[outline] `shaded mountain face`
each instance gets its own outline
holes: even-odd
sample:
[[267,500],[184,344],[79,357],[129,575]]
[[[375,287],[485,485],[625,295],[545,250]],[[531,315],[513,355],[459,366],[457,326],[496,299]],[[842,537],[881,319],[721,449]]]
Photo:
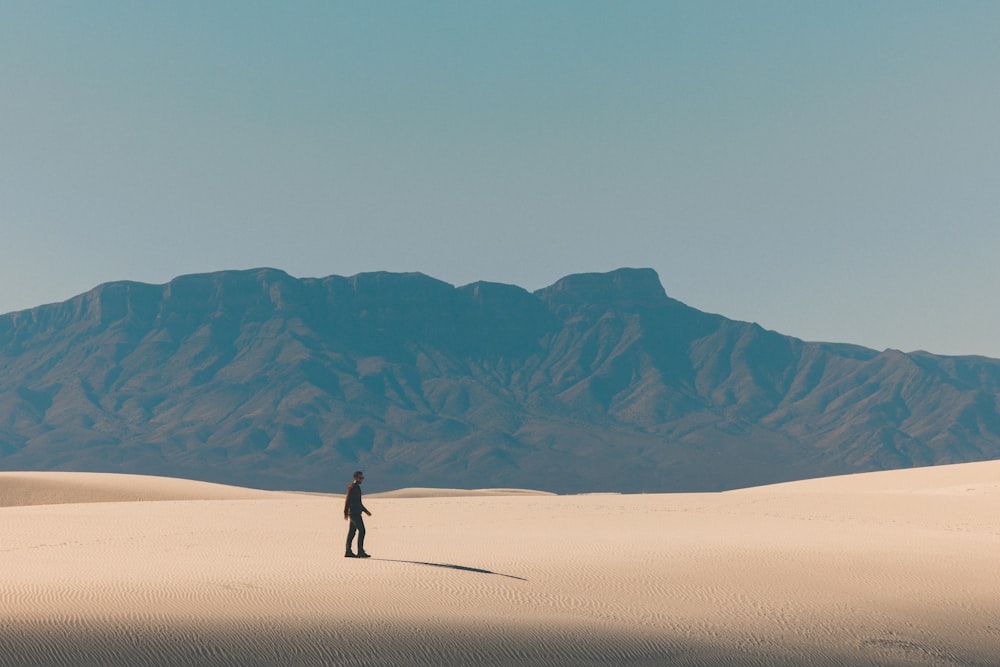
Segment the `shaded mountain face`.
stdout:
[[455,287],[421,274],[370,273],[347,278],[295,279],[280,271],[264,269],[180,277],[166,285],[113,282],[61,304],[0,316],[0,469],[128,472],[179,476],[267,488],[342,491],[354,469],[365,469],[371,491],[405,486],[528,487],[560,492],[717,490],[820,475],[988,459],[1000,456],[1000,362],[805,342],[688,307],[666,295],[654,271],[631,269],[571,276],[535,293],[492,282]]

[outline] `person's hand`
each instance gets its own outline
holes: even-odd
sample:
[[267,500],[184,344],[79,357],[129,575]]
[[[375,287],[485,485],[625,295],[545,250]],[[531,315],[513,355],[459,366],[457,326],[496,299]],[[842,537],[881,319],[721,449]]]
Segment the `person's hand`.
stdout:
[[368,516],[372,516],[372,513],[371,512],[366,510],[365,512]]
[[349,515],[345,514],[344,517],[344,519],[345,521],[349,519]]

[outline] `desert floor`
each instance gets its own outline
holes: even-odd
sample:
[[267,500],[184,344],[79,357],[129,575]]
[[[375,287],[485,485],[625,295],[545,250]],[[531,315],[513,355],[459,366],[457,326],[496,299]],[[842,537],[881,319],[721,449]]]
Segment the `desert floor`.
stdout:
[[276,493],[161,478],[73,473],[0,473],[0,666],[19,665],[1000,665],[1000,461],[820,479],[716,494],[554,496],[521,491],[457,492],[418,490],[366,496],[369,560],[344,559],[343,497]]

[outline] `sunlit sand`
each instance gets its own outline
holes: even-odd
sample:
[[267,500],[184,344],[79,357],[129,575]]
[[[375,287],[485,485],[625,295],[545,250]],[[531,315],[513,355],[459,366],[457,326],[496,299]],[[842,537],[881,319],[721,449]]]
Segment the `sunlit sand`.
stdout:
[[607,495],[556,496],[517,490],[469,492],[420,489],[366,497],[369,560],[344,559],[343,497],[259,491],[162,478],[63,473],[0,473],[0,665],[996,665],[1000,649],[1000,461],[805,481],[717,494]]

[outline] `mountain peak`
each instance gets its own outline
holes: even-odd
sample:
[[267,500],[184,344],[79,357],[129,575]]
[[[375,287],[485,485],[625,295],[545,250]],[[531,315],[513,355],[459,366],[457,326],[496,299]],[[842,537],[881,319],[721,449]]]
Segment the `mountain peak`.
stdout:
[[625,307],[633,307],[663,301],[667,296],[656,271],[650,268],[622,268],[606,273],[588,273],[574,274],[561,279],[549,287],[539,290],[535,294],[544,301],[555,304],[583,299],[594,302],[614,302]]

